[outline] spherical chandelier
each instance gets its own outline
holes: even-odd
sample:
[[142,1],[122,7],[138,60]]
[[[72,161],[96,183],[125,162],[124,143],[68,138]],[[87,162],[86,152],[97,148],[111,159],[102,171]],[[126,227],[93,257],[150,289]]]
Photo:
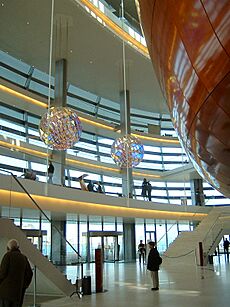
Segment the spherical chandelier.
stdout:
[[39,130],[41,140],[47,145],[51,147],[56,150],[65,150],[72,147],[80,138],[82,132],[82,128],[81,123],[75,111],[70,108],[66,107],[51,107],[49,111],[43,115],[40,121]]
[[128,134],[124,136],[116,139],[113,143],[111,149],[111,156],[114,161],[119,167],[123,168],[127,167],[129,168],[137,166],[142,160],[144,155],[144,148],[141,142],[137,137]]

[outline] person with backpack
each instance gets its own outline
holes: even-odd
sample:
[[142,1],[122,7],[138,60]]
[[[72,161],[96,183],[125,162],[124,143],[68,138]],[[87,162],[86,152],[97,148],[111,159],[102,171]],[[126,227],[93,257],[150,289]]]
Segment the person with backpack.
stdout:
[[159,277],[158,273],[160,264],[162,263],[162,259],[159,254],[158,250],[157,250],[155,242],[150,241],[148,244],[150,250],[148,255],[147,268],[150,272],[153,285],[154,286],[150,289],[153,290],[159,290]]

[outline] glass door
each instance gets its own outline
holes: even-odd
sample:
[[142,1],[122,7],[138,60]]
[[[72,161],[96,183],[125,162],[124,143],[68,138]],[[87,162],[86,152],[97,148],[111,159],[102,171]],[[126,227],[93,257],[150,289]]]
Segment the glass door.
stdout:
[[102,249],[102,236],[97,236],[93,237],[90,237],[90,258],[89,256],[90,262],[94,262],[95,260],[95,249],[100,249],[98,248]]
[[104,242],[104,262],[115,262],[117,249],[117,237],[115,236],[105,236],[104,238],[103,236]]
[[104,262],[113,262],[123,260],[123,234],[118,232],[114,233],[114,234],[110,232],[109,233],[103,232],[92,232],[90,233],[89,234],[89,246],[87,247],[88,255],[87,259],[89,259],[89,262],[95,262],[95,249],[101,249]]

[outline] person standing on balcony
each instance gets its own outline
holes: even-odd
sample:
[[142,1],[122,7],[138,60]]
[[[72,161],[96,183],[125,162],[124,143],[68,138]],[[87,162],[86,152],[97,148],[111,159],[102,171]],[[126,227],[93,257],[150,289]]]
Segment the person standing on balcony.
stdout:
[[5,307],[21,307],[23,304],[24,295],[26,290],[30,284],[32,279],[33,274],[29,263],[25,255],[23,255],[19,249],[19,244],[17,240],[13,239],[8,242],[7,247],[7,253],[3,256],[0,267],[0,306]]
[[95,189],[94,185],[91,180],[90,180],[87,186],[89,192],[96,192]]
[[101,182],[97,182],[97,192],[100,193],[104,193],[102,189],[102,187],[100,183]]
[[80,185],[82,191],[88,191],[88,189],[84,180],[84,177],[88,176],[87,175],[87,174],[85,174],[79,177],[78,178]]
[[151,184],[148,180],[147,184],[147,188],[148,200],[151,201],[151,199],[152,185]]
[[141,195],[145,201],[146,199],[147,201],[147,195],[148,183],[146,179],[147,178],[144,178],[142,184],[142,190]]
[[51,161],[49,161],[48,174],[48,183],[53,183],[53,177],[54,171],[54,167]]

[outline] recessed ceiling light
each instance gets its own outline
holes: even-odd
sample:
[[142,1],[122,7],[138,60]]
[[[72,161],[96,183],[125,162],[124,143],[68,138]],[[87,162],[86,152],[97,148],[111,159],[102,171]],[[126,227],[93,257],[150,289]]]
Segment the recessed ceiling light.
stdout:
[[94,62],[92,60],[88,62],[91,64]]
[[25,23],[28,25],[31,23],[28,21]]

